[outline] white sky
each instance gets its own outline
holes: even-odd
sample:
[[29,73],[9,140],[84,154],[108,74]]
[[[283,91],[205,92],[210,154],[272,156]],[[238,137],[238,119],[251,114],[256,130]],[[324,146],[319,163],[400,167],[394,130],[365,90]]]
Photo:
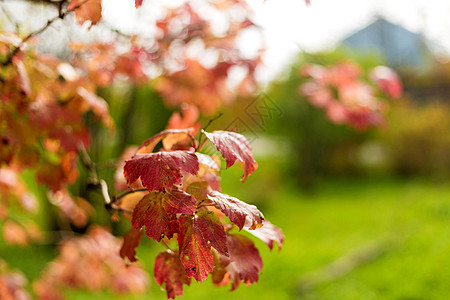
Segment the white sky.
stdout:
[[[411,31],[421,33],[436,46],[437,50],[444,51],[450,54],[450,0],[311,0],[311,5],[307,6],[304,0],[247,0],[254,10],[253,22],[258,25],[266,40],[265,66],[260,79],[266,81],[274,76],[292,61],[292,57],[301,50],[314,51],[333,47],[341,39],[372,22],[377,14],[381,15],[391,22],[401,25]],[[183,0],[144,0],[144,5],[136,10],[134,6],[134,0],[103,0],[103,21],[118,29],[128,32],[137,32],[151,36],[154,32],[147,24],[146,20],[153,20],[160,15],[158,3],[178,3]],[[39,10],[34,9],[25,14],[25,4],[21,1],[4,2],[10,7],[16,18],[30,24],[31,29],[41,26],[54,12],[46,10],[44,6]],[[82,28],[76,27],[69,30],[69,37],[73,38],[90,36],[94,38],[105,36],[105,32],[94,27],[88,33],[86,27]],[[259,44],[249,35],[242,37],[242,48],[250,50]],[[56,26],[44,33],[42,37],[60,34],[63,43],[63,36]],[[30,14],[42,16],[42,18],[29,18]],[[190,0],[201,2],[207,0]],[[47,45],[52,48],[56,45]]]
[[311,0],[311,4],[308,8],[302,0],[268,0],[264,2],[260,0],[251,0],[256,12],[255,23],[260,24],[267,39],[267,53],[265,62],[270,73],[275,72],[290,61],[290,57],[301,49],[309,51],[313,51],[331,47],[343,38],[374,21],[376,14],[382,15],[391,22],[401,25],[414,32],[421,33],[428,39],[442,48],[445,52],[450,53],[450,0],[315,0]]
[[[401,25],[411,31],[421,33],[436,46],[438,50],[450,53],[450,0],[311,0],[311,5],[307,6],[304,0],[247,0],[254,9],[255,14],[252,20],[259,25],[266,39],[265,67],[261,76],[261,81],[266,81],[280,71],[290,62],[293,56],[301,50],[313,51],[330,48],[343,38],[372,22],[377,14],[382,15],[391,22]],[[154,0],[144,0],[144,5],[136,11],[132,0],[104,0],[103,18],[118,28],[134,30],[140,22],[130,24],[127,20],[143,20],[147,17],[153,17],[159,13],[155,9]],[[250,35],[247,40],[243,39],[243,47],[251,49],[256,43]]]

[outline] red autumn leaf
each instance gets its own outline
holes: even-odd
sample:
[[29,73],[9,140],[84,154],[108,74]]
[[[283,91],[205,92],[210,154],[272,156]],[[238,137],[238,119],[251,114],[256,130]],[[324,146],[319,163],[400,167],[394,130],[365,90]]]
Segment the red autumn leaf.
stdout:
[[[200,166],[197,176],[200,180],[208,183],[210,188],[213,190],[221,191],[220,182],[220,178],[219,174],[220,170],[220,158],[214,154],[213,157],[204,154],[198,155],[201,153],[196,153],[199,160]],[[205,158],[210,158],[206,160]]]
[[167,293],[167,297],[170,299],[174,299],[177,296],[183,295],[183,284],[190,285],[191,280],[187,276],[183,266],[179,258],[178,251],[174,252],[169,250],[159,254],[156,258],[155,263],[154,270],[154,274],[155,280],[161,287],[164,282],[165,284],[165,289]]
[[[191,184],[195,182],[206,182],[210,189],[206,192],[207,194],[210,190],[214,190],[221,191],[219,174],[220,170],[220,158],[214,154],[214,157],[196,152],[197,157],[199,162],[199,171],[195,177],[189,174],[184,174],[182,182],[183,186],[187,187]],[[206,198],[206,194],[202,199],[202,200]],[[195,194],[194,196],[199,200]]]
[[363,131],[373,126],[381,127],[385,123],[385,119],[381,113],[372,111],[366,108],[362,108],[355,110],[347,112],[347,117],[351,124],[356,130]]
[[135,0],[135,7],[138,8],[142,5],[143,0]]
[[80,143],[87,147],[88,147],[91,141],[90,133],[87,128],[80,126],[75,127],[67,126],[59,126],[51,129],[49,133],[49,138],[54,139],[59,141],[61,148],[69,152],[73,152],[77,151]]
[[137,83],[142,83],[147,82],[148,78],[144,71],[143,63],[147,58],[148,53],[142,48],[137,46],[133,46],[129,51],[118,56],[115,62],[115,72],[126,75],[129,79],[133,80]]
[[15,245],[24,246],[28,245],[29,241],[27,234],[25,230],[22,226],[15,222],[8,220],[4,223],[3,230],[3,238],[6,244],[11,245]]
[[137,153],[151,153],[154,149],[155,146],[162,140],[166,150],[170,150],[170,147],[165,147],[171,145],[165,145],[164,141],[163,139],[170,135],[184,135],[184,137],[187,137],[189,132],[193,129],[192,128],[188,128],[186,129],[167,129],[151,137],[142,143],[139,147],[137,151]]
[[201,124],[199,120],[200,114],[198,107],[192,104],[184,103],[186,104],[181,105],[180,109],[180,113],[174,112],[171,116],[168,121],[167,129],[184,128],[192,128],[193,134],[194,135],[198,132],[201,127]]
[[207,196],[207,197],[217,209],[221,210],[225,215],[229,217],[232,222],[242,229],[246,223],[250,224],[248,229],[252,230],[262,226],[262,223],[264,219],[262,213],[258,210],[256,206],[248,204],[236,198],[216,191],[211,191]]
[[203,282],[214,267],[214,260],[211,251],[212,246],[220,253],[227,256],[228,254],[226,236],[223,226],[218,218],[213,212],[207,211],[202,211],[194,216],[182,215],[179,220],[181,228],[185,229],[178,234],[178,242],[180,250],[180,259],[185,268],[188,277],[193,277],[198,281]]
[[392,98],[397,98],[401,96],[402,92],[402,84],[399,77],[394,71],[387,67],[381,66],[376,67],[369,73],[372,80],[376,84],[378,89],[374,89],[363,77],[363,73],[360,67],[354,63],[348,62],[342,62],[329,67],[325,67],[317,65],[308,65],[301,67],[300,72],[301,76],[311,77],[312,79],[300,85],[299,90],[301,94],[305,96],[310,103],[317,107],[325,109],[328,119],[335,123],[348,125],[359,131],[364,131],[375,126],[380,127],[385,124],[386,103],[377,98],[375,92],[379,90],[383,91]]
[[213,170],[205,165],[200,163],[199,171],[197,175],[195,176],[188,174],[184,173],[182,183],[183,187],[189,187],[192,183],[199,182],[205,182],[207,186],[201,193],[205,195],[199,197],[202,199],[198,199],[199,194],[193,194],[199,201],[206,199],[206,194],[213,190],[221,191],[220,182],[220,178],[216,171]]
[[334,99],[332,91],[328,88],[316,82],[307,82],[299,86],[299,92],[307,97],[311,104],[315,106],[320,108],[327,107]]
[[[117,163],[117,168],[114,174],[114,186],[116,190],[126,190],[128,186],[123,174],[123,169],[126,160],[131,159],[131,158],[136,152],[138,148],[137,146],[134,145],[126,147],[119,160]],[[130,188],[135,189],[139,189],[143,188],[143,187],[140,182],[136,182],[132,184],[130,184]]]
[[329,120],[337,124],[341,124],[348,120],[349,110],[340,102],[332,100],[327,105],[326,110],[326,114]]
[[279,250],[281,250],[282,244],[284,241],[284,235],[280,228],[277,227],[272,224],[268,221],[265,220],[263,223],[263,226],[257,229],[253,230],[249,230],[246,228],[247,231],[263,241],[263,242],[267,244],[271,251],[273,249],[274,241],[278,243]]
[[128,258],[130,262],[136,262],[137,260],[136,255],[136,251],[135,249],[139,246],[140,240],[142,236],[142,231],[133,228],[128,231],[124,237],[124,239],[121,248],[119,252],[119,255],[123,258],[127,257]]
[[174,187],[171,191],[163,192],[152,192],[144,196],[140,202],[138,203],[133,211],[131,223],[135,229],[139,229],[145,226],[145,231],[147,236],[154,239],[159,242],[164,236],[172,238],[174,233],[179,232],[179,226],[176,214],[193,214],[196,208],[196,201],[194,197]]
[[244,182],[249,175],[257,169],[258,165],[253,156],[250,145],[246,138],[242,135],[234,132],[226,131],[216,131],[209,133],[202,130],[202,131],[206,136],[216,147],[219,150],[226,161],[227,167],[228,168],[234,164],[237,159],[242,162],[244,166],[244,173],[242,181]]
[[85,235],[65,240],[60,247],[60,254],[51,262],[47,266],[43,271],[40,278],[35,281],[33,285],[37,295],[37,299],[66,299],[61,294],[61,298],[54,297],[69,288],[93,291],[103,291],[107,289],[111,292],[120,293],[131,293],[129,292],[141,293],[145,291],[149,284],[149,279],[147,273],[138,265],[126,266],[121,258],[117,255],[120,247],[120,240],[103,228],[97,226],[95,227],[90,227]]
[[[216,171],[220,171],[220,168],[217,162],[210,156],[202,153],[196,152],[196,153],[199,163],[204,165]],[[220,163],[220,158],[219,161]]]
[[72,0],[67,7],[68,11],[73,10],[75,11],[76,19],[81,26],[85,21],[91,21],[91,26],[97,24],[100,20],[102,16],[102,0]]
[[237,234],[232,234],[227,236],[228,247],[230,252],[230,263],[226,268],[232,281],[232,290],[235,290],[239,286],[242,281],[248,286],[255,282],[257,282],[259,277],[259,273],[262,269],[263,265],[262,259],[258,250],[250,239],[245,236]]
[[119,208],[123,210],[124,212],[124,216],[128,219],[132,218],[131,217],[132,213],[127,213],[128,210],[128,212],[133,211],[136,206],[148,192],[143,190],[141,191],[136,191],[120,198],[120,200],[115,201],[113,205],[114,208]]
[[218,286],[224,286],[228,284],[229,282],[230,277],[227,270],[227,267],[230,263],[230,257],[225,256],[221,255],[216,251],[213,249],[212,251],[214,259],[214,268],[212,273],[211,274],[211,278],[213,283]]
[[377,66],[371,71],[370,75],[372,79],[377,85],[377,86],[391,97],[395,99],[400,97],[403,93],[403,89],[401,80],[398,74],[392,69],[385,66]]
[[6,262],[2,260],[0,267],[0,299],[5,300],[30,300],[32,299],[28,292],[27,293],[26,286],[28,285],[28,281],[24,275],[18,270],[11,270],[8,266]]
[[52,191],[56,191],[60,190],[64,187],[65,183],[73,183],[77,179],[78,175],[78,171],[75,167],[77,158],[75,152],[69,152],[62,157],[59,165],[51,162],[42,162],[37,166],[36,177],[38,182],[47,184]]
[[207,182],[203,181],[195,181],[197,182],[192,182],[186,189],[187,193],[193,196],[197,199],[197,202],[203,201],[207,196],[208,192],[212,190]]
[[155,190],[157,191],[170,190],[173,185],[181,184],[182,170],[195,176],[199,170],[199,165],[197,157],[195,153],[184,151],[171,151],[169,152],[162,152],[143,154],[137,154],[125,162],[124,171],[124,176],[127,180],[128,184],[132,184],[140,177],[143,185],[151,191]]

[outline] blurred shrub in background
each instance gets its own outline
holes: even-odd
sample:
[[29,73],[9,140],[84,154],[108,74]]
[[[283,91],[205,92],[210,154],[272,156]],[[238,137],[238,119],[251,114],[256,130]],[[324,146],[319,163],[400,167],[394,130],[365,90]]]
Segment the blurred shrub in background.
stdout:
[[402,175],[421,175],[442,177],[450,175],[450,103],[443,101],[437,101],[419,104],[409,101],[404,101],[393,106],[391,112],[389,129],[381,131],[379,136],[380,140],[386,147],[392,170],[396,173]]
[[324,112],[312,105],[298,92],[298,87],[307,80],[299,74],[299,66],[306,63],[325,65],[332,65],[340,61],[350,60],[359,64],[365,73],[372,68],[384,62],[376,55],[349,56],[347,50],[339,48],[333,51],[313,54],[301,53],[287,71],[270,84],[267,93],[279,106],[283,114],[281,118],[273,119],[267,131],[270,136],[285,139],[287,150],[284,170],[295,183],[303,188],[312,188],[319,177],[328,175],[341,176],[398,175],[443,177],[450,176],[450,104],[448,100],[450,88],[450,68],[438,63],[434,67],[427,70],[409,71],[403,74],[406,93],[402,99],[390,101],[387,126],[365,132],[358,132],[344,125],[332,124]]
[[[343,125],[337,125],[330,122],[323,111],[311,105],[298,91],[299,86],[308,79],[299,74],[299,67],[305,63],[325,65],[331,65],[344,60],[348,60],[348,53],[342,49],[337,49],[332,52],[326,52],[314,54],[300,53],[297,59],[285,73],[268,87],[268,94],[280,107],[283,113],[282,117],[274,120],[267,132],[273,136],[281,136],[286,139],[289,148],[287,161],[285,170],[289,173],[296,183],[305,189],[312,188],[318,177],[329,174],[354,174],[359,172],[355,152],[359,145],[370,139],[371,133],[359,133]],[[380,64],[380,58],[366,55],[351,60],[359,64],[362,69],[366,71]]]

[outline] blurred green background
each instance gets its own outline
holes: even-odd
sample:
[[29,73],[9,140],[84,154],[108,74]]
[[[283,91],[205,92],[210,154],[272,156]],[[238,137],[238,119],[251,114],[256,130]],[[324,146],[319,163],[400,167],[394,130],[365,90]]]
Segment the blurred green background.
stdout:
[[[242,185],[237,179],[242,173],[238,168],[231,169],[224,173],[223,190],[243,200],[247,200],[257,204],[268,219],[283,229],[286,239],[281,252],[274,249],[271,253],[266,245],[259,241],[255,241],[264,261],[264,267],[259,282],[249,287],[241,286],[231,294],[228,287],[217,288],[208,280],[202,284],[193,283],[184,289],[185,295],[179,299],[228,299],[233,296],[239,299],[445,299],[450,293],[448,281],[450,277],[449,253],[450,249],[450,187],[441,183],[431,182],[427,179],[369,178],[339,178],[320,180],[314,192],[303,193],[296,186],[287,184],[280,178],[274,178],[274,170],[278,170],[279,160],[259,160],[261,168]],[[0,252],[11,267],[21,269],[30,281],[39,277],[40,272],[56,254],[55,246],[7,247],[2,242]],[[124,296],[87,291],[69,290],[67,294],[69,299],[165,299],[166,295],[152,279],[151,288],[146,295]],[[367,255],[375,247],[375,256],[365,262],[361,262],[346,274],[338,274],[327,279],[328,273],[323,268],[342,259],[354,259],[360,255]],[[140,261],[152,275],[154,257],[165,247],[144,238],[137,251]],[[302,283],[312,279],[314,284],[304,291]],[[316,276],[310,274],[318,271],[323,273]],[[264,181],[273,181],[270,185]]]
[[[302,80],[298,74],[298,66],[306,62],[331,64],[348,56],[344,49],[328,53],[300,54],[295,62],[262,94],[274,109],[274,114],[262,123],[240,117],[240,125],[251,140],[260,167],[243,185],[239,180],[243,170],[237,166],[222,171],[224,192],[247,202],[256,204],[270,221],[283,229],[287,238],[280,252],[276,248],[271,252],[260,240],[256,242],[265,263],[258,283],[249,287],[241,286],[231,294],[228,287],[217,288],[209,281],[201,285],[193,282],[179,299],[226,299],[233,297],[240,299],[447,299],[450,295],[450,171],[450,110],[447,94],[425,101],[408,90],[411,86],[425,86],[435,83],[434,76],[450,74],[449,65],[439,65],[416,78],[403,73],[406,92],[403,98],[392,102],[388,116],[389,126],[360,134],[342,125],[332,125],[323,113],[310,105],[296,90]],[[127,145],[137,144],[164,128],[171,113],[151,87],[114,86],[99,92],[109,102],[112,115],[116,123],[116,133],[112,135],[88,117],[93,134],[92,159],[98,162],[107,162],[120,156]],[[13,268],[20,268],[30,282],[37,278],[46,264],[57,255],[56,245],[36,245],[25,248],[5,246],[3,241],[0,245],[1,256]],[[84,176],[72,188],[72,193],[91,198],[97,212],[91,221],[111,227],[116,235],[123,235],[130,226],[128,221],[112,222],[99,196],[86,188]],[[151,278],[151,287],[146,295],[127,296],[100,292],[68,290],[68,299],[165,299],[166,295]],[[51,230],[56,226],[52,220],[52,208],[44,199],[47,189],[35,185],[31,172],[25,172],[24,176],[30,188],[39,194],[42,209],[36,219],[44,229]],[[141,263],[152,275],[154,258],[164,247],[144,237],[136,253]],[[238,105],[224,109],[222,118],[212,125],[213,129],[233,129],[237,115],[257,98],[243,99]],[[354,58],[365,70],[382,62],[379,57],[362,55]],[[99,174],[113,186],[113,169],[106,168]],[[26,217],[17,212],[17,218]],[[77,228],[81,233],[86,228]]]

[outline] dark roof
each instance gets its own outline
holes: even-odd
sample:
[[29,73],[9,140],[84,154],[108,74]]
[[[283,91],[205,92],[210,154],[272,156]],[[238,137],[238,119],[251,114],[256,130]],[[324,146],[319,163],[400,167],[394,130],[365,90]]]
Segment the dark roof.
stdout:
[[433,60],[433,54],[429,49],[422,35],[410,31],[401,26],[392,23],[383,18],[378,17],[376,21],[344,39],[342,43],[347,46],[356,50],[366,52],[376,52],[384,56],[388,65],[392,67],[409,66],[425,66],[430,64]]

